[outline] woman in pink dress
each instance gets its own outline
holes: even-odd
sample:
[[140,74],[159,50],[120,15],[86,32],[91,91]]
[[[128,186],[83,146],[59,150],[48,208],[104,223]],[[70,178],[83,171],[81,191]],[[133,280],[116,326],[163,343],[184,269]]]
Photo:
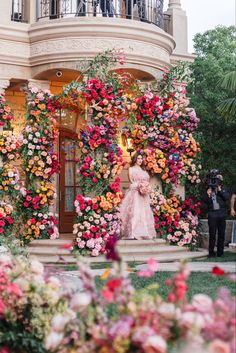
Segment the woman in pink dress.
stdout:
[[120,208],[121,226],[121,234],[122,238],[131,239],[151,239],[156,237],[156,234],[154,224],[154,218],[153,213],[150,206],[150,196],[151,188],[149,182],[150,178],[148,173],[144,170],[143,157],[138,151],[132,158],[129,170],[128,169],[129,176],[130,186],[123,200]]

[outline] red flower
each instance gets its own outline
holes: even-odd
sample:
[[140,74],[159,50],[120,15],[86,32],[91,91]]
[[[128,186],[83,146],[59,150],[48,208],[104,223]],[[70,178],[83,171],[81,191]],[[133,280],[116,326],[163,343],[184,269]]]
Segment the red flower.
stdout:
[[63,244],[58,247],[61,249],[66,249],[67,250],[68,249],[69,250],[73,248],[74,244],[74,242],[70,242],[72,243]]
[[223,276],[225,275],[225,271],[219,267],[218,266],[214,266],[212,269],[212,274],[216,276]]
[[12,224],[13,223],[13,219],[9,216],[7,216],[6,219],[9,224]]
[[107,286],[110,291],[114,291],[116,289],[120,287],[122,282],[121,279],[112,279],[114,280],[110,280],[107,284]]

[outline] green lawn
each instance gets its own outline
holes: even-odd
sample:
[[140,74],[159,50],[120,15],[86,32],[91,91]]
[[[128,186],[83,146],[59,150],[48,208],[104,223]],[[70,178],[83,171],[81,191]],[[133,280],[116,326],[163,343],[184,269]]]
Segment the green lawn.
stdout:
[[[232,295],[236,296],[236,287],[235,282],[233,282],[224,277],[216,277],[209,273],[193,272],[190,276],[188,283],[189,289],[188,294],[189,298],[198,293],[203,293],[208,295],[213,298],[215,298],[218,290],[221,287],[227,287],[231,291]],[[166,279],[172,276],[173,273],[169,272],[158,272],[151,278],[138,278],[135,274],[131,274],[132,282],[136,289],[144,289],[153,284],[158,284],[160,288],[156,289],[161,296],[166,297],[168,292],[168,289],[165,284]],[[103,282],[98,276],[96,280],[98,287],[101,287]]]
[[220,257],[207,258],[197,259],[192,260],[192,261],[203,262],[236,262],[236,252],[225,251],[224,254],[224,256]]

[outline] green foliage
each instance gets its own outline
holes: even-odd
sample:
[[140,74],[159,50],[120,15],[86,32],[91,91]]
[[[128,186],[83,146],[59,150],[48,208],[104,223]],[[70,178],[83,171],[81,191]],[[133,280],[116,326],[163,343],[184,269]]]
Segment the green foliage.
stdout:
[[197,34],[194,39],[195,45],[195,51],[197,56],[191,67],[193,81],[189,85],[188,90],[191,101],[191,105],[195,107],[196,112],[201,121],[199,129],[201,136],[203,175],[211,168],[219,168],[224,176],[226,184],[230,187],[234,186],[236,171],[236,120],[224,121],[218,112],[217,108],[221,102],[232,97],[232,93],[224,88],[219,87],[219,83],[223,82],[225,75],[235,69],[235,54],[236,44],[235,40],[236,26],[226,27],[219,26],[212,30],[208,31],[203,34]]
[[235,122],[236,116],[236,71],[233,71],[226,74],[219,86],[223,88],[229,92],[232,93],[232,97],[222,101],[217,108],[217,112],[223,117],[227,120],[234,120]]

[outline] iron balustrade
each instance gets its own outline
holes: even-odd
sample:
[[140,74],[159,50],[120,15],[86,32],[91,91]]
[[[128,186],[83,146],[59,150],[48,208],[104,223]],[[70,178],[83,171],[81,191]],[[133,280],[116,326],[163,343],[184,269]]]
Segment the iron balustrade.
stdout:
[[11,19],[12,21],[21,22],[26,22],[25,15],[25,0],[12,0],[12,10]]
[[154,24],[163,29],[164,27],[163,4],[163,0],[37,0],[37,20],[45,18],[51,19],[75,17],[90,16],[122,18],[133,20],[140,20],[140,21]]

